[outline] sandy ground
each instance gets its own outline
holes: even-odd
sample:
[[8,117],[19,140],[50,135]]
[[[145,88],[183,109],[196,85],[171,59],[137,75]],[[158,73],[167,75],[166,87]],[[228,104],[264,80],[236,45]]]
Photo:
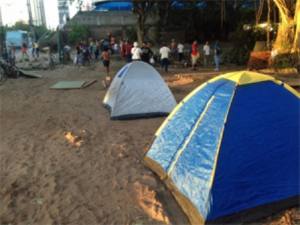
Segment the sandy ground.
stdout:
[[[169,192],[158,178],[147,168],[143,164],[142,160],[155,132],[165,118],[144,119],[124,121],[110,121],[108,111],[102,107],[102,102],[105,92],[101,85],[101,80],[104,75],[104,69],[99,65],[88,68],[80,68],[72,66],[63,66],[51,71],[39,71],[43,78],[39,79],[9,79],[0,88],[1,103],[0,128],[0,225],[95,225],[102,224],[131,225],[154,224],[189,224],[187,219]],[[216,74],[206,72],[199,75],[193,74],[186,78],[170,76],[165,76],[176,98],[180,100],[194,88]],[[295,224],[300,221],[299,209],[292,209],[255,223],[256,224]],[[84,89],[74,90],[50,90],[49,87],[61,80],[81,80],[84,79],[96,79],[98,82]],[[116,71],[121,65],[115,63],[112,70]],[[176,69],[171,69],[171,73],[178,73]]]

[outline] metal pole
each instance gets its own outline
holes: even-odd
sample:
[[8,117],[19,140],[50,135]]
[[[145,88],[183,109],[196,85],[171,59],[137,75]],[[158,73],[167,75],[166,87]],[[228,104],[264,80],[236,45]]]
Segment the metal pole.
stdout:
[[4,55],[5,43],[5,31],[4,26],[1,25],[0,36],[0,45],[1,43],[0,52],[1,50],[0,54],[0,57]]
[[59,61],[61,64],[62,60],[62,53],[61,38],[61,33],[59,25],[57,28],[57,46]]
[[28,10],[29,20],[30,31],[32,34],[33,41],[36,41],[36,36],[33,24],[32,13],[31,9],[31,5],[30,0],[27,0],[27,6]]

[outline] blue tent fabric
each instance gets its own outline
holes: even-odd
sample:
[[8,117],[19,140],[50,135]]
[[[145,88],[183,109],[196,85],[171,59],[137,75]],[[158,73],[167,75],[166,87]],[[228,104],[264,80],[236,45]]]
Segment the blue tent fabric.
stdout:
[[[246,72],[240,83],[226,76],[209,82],[192,93],[176,107],[156,134],[156,138],[145,157],[146,162],[162,179],[166,180],[168,186],[175,191],[173,193],[180,204],[180,199],[189,199],[182,206],[193,224],[200,224],[213,221],[262,206],[299,196],[300,191],[299,136],[300,101],[298,94],[271,78]],[[195,208],[199,215],[195,216],[191,215],[191,208]],[[246,83],[252,79],[258,81]]]
[[[218,146],[225,120],[232,97],[234,93],[235,84],[232,82],[228,82],[217,89],[212,100],[202,118],[200,118],[201,122],[192,135],[192,137],[181,156],[178,160],[170,175],[174,183],[177,187],[186,196],[197,206],[202,215],[208,215],[206,204],[207,205],[209,196],[210,186],[216,153],[218,150]],[[195,185],[199,187],[198,191],[190,192],[190,188]],[[195,149],[202,149],[202,151],[195,151]]]
[[[219,81],[206,85],[202,91],[197,93],[190,98],[188,102],[184,103],[179,111],[177,111],[167,125],[160,135],[156,138],[151,148],[151,151],[148,152],[148,156],[159,163],[165,171],[168,171],[170,165],[177,151],[182,146],[185,139],[189,134],[193,126],[205,108],[206,104],[213,95],[218,88],[220,86],[224,85],[227,81],[223,80],[219,80]],[[197,107],[193,107],[193,105],[197,105]]]
[[[284,199],[290,196],[294,196],[299,195],[300,172],[299,155],[299,139],[300,135],[298,122],[300,109],[299,100],[291,93],[282,87],[271,82],[263,82],[255,85],[243,86],[238,89],[229,114],[218,162],[212,192],[212,199],[219,199],[214,202],[212,212],[208,215],[208,219],[214,219],[218,217],[261,205],[267,203]],[[257,131],[251,135],[250,130]]]

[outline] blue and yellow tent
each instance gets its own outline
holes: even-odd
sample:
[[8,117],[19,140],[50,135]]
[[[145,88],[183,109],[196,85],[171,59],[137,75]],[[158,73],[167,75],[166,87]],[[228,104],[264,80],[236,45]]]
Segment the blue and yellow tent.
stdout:
[[300,189],[300,169],[299,158],[300,150],[299,137],[300,101],[298,93],[289,86],[269,76],[247,71],[226,74],[215,78],[200,86],[186,97],[173,111],[158,130],[154,142],[145,157],[146,164],[164,180],[187,215],[192,224],[216,223],[224,221],[233,221],[248,220],[267,215],[276,210],[280,210],[298,204]]

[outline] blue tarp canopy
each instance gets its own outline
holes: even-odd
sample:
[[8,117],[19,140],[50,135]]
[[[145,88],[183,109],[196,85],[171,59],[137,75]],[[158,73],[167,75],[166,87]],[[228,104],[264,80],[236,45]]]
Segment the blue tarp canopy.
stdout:
[[203,9],[207,7],[207,3],[205,1],[201,0],[199,0],[194,3],[183,1],[179,1],[173,0],[171,4],[171,7],[174,9],[183,10],[181,9],[186,9],[190,8],[195,7],[199,9]]
[[133,7],[133,5],[131,1],[103,1],[105,2],[101,2],[95,3],[95,7],[94,11],[131,11]]
[[[94,11],[129,11],[133,9],[133,5],[132,1],[128,0],[129,1],[103,1],[95,3],[95,7]],[[174,9],[179,9],[177,10],[185,9],[193,7],[197,7],[198,9],[202,9],[206,7],[207,5],[208,4],[204,1],[203,0],[199,0],[195,3],[192,3],[183,1],[172,0],[174,1],[171,1],[171,7]]]

